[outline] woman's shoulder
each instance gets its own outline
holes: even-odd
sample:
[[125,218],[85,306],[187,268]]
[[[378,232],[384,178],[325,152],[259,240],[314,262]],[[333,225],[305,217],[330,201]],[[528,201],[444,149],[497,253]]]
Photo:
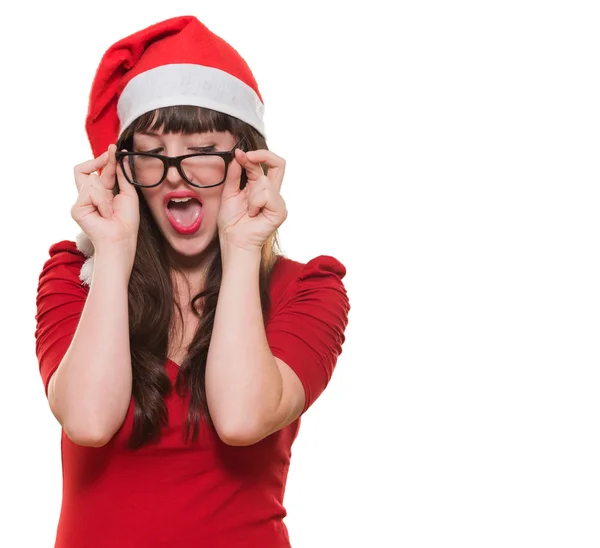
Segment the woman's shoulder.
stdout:
[[346,267],[341,261],[330,255],[319,255],[305,262],[297,261],[284,256],[279,257],[274,267],[271,279],[271,296],[272,302],[275,307],[292,299],[299,293],[308,290],[313,290],[321,288],[334,288],[345,293],[345,288],[342,280],[346,275]]
[[83,267],[88,257],[78,248],[76,241],[70,240],[61,240],[50,245],[47,257],[43,265],[39,278],[40,284],[45,280],[54,279],[60,279],[79,283],[83,283],[81,276]]
[[346,267],[336,258],[329,255],[319,255],[305,262],[297,261],[284,256],[279,256],[273,270],[272,281],[272,285],[285,285],[291,282],[295,282],[314,277],[333,276],[343,279],[346,274]]
[[86,259],[85,255],[78,249],[75,241],[69,240],[62,240],[52,244],[49,248],[45,266],[54,267],[61,265],[67,265],[80,266]]
[[59,257],[59,259],[84,260],[85,256],[77,247],[76,241],[70,240],[62,240],[52,244],[49,248],[48,252],[49,258]]

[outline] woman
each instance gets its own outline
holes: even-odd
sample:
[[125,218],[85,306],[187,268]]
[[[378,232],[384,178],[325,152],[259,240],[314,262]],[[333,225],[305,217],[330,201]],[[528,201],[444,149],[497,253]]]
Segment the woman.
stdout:
[[50,408],[62,427],[63,497],[56,547],[93,547],[289,546],[283,499],[292,443],[298,432],[300,417],[326,388],[341,350],[350,306],[342,281],[346,269],[334,257],[320,256],[304,264],[283,257],[276,248],[276,231],[288,214],[280,193],[285,161],[267,149],[263,120],[263,102],[251,71],[236,51],[193,17],[177,17],[149,27],[116,43],[104,54],[92,86],[86,128],[95,158],[74,168],[79,196],[70,213],[83,231],[75,242],[66,240],[52,245],[40,276],[37,301],[36,350]]

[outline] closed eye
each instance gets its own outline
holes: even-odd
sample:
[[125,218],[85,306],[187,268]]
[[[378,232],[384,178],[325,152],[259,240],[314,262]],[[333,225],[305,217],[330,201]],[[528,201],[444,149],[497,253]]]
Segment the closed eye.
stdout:
[[[215,152],[216,147],[213,145],[206,147],[189,147],[188,150],[192,153],[208,153]],[[142,150],[140,149],[134,151],[136,152],[154,154],[161,154],[164,150],[163,146],[162,147],[150,150]]]
[[213,144],[212,146],[204,147],[191,147],[187,150],[189,150],[193,153],[208,153],[213,152],[215,151],[215,147]]
[[137,149],[139,150],[134,150],[134,152],[146,153],[155,154],[159,154],[165,149],[161,148],[156,148],[158,149],[148,150],[143,150]]

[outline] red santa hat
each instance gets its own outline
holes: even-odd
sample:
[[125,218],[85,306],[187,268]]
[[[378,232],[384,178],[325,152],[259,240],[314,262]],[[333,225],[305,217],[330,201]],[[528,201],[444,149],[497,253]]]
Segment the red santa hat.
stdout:
[[[123,131],[138,117],[157,108],[184,105],[204,107],[230,115],[244,121],[266,137],[263,118],[264,106],[256,81],[246,62],[232,46],[216,35],[193,16],[182,16],[160,22],[133,34],[112,45],[103,56],[93,81],[86,120],[86,130],[95,158],[105,152],[110,144],[115,143]],[[93,268],[93,245],[85,233],[81,232],[76,239],[77,248],[88,257],[80,274],[80,279],[89,285]]]
[[95,158],[105,152],[110,144],[116,142],[122,131],[141,115],[160,107],[187,105],[209,108],[235,117],[247,123],[265,136],[263,116],[264,106],[256,81],[246,62],[234,48],[212,32],[194,16],[182,16],[160,22],[120,40],[108,49],[102,58],[92,85],[86,122],[86,129]]

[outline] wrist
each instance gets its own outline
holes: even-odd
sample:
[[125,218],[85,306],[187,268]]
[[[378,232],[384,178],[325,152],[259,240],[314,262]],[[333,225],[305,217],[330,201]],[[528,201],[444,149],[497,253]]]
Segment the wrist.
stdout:
[[221,242],[220,248],[223,267],[226,268],[234,264],[238,267],[248,267],[259,266],[261,261],[262,251],[260,247],[239,245],[238,244]]
[[99,246],[94,249],[94,269],[101,265],[124,277],[128,280],[132,270],[135,257],[135,246],[132,250],[131,246],[121,245],[113,245],[109,246]]
[[137,240],[120,240],[117,242],[109,242],[94,244],[94,255],[98,255],[101,254],[105,256],[116,257],[123,257],[130,258],[132,261],[135,256],[137,245]]
[[261,255],[262,251],[262,246],[244,243],[236,242],[235,240],[229,239],[225,236],[219,233],[219,241],[221,253],[231,255],[231,254],[250,255]]

